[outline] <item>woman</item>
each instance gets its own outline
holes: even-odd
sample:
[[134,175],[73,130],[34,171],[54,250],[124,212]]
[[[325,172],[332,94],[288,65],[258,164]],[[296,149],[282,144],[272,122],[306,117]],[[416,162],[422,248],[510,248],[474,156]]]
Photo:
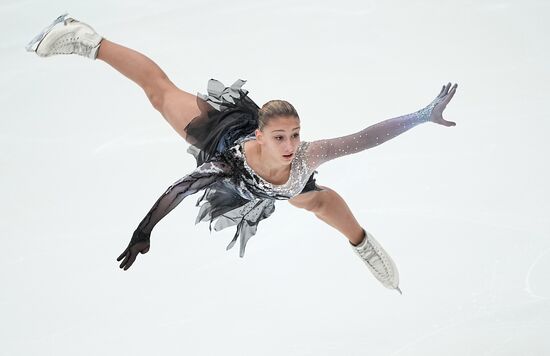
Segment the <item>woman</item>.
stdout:
[[228,88],[214,78],[208,81],[208,96],[200,93],[196,96],[177,88],[154,62],[144,55],[99,36],[91,27],[64,14],[60,16],[25,47],[43,57],[61,54],[75,54],[104,61],[140,86],[152,104],[178,133],[191,145],[188,150],[197,160],[197,168],[172,184],[159,198],[135,230],[128,246],[117,259],[125,271],[131,266],[139,253],[149,252],[151,233],[155,225],[187,196],[205,190],[195,205],[202,203],[196,222],[210,220],[210,226],[215,219],[217,231],[236,224],[237,230],[227,249],[231,248],[240,235],[240,257],[244,256],[246,242],[255,234],[259,222],[273,214],[275,200],[287,200],[294,206],[308,210],[346,236],[353,250],[365,263],[377,279],[386,287],[400,292],[398,271],[393,261],[372,235],[361,227],[342,198],[333,190],[325,186],[318,186],[314,180],[315,169],[327,161],[376,146],[422,123],[430,121],[446,126],[454,126],[455,122],[443,120],[442,112],[456,91],[457,85],[445,84],[439,94],[429,105],[417,112],[386,120],[351,135],[309,142],[300,140],[300,118],[294,107],[284,100],[271,100],[259,108],[247,95],[249,91],[241,88],[245,81],[239,79]]

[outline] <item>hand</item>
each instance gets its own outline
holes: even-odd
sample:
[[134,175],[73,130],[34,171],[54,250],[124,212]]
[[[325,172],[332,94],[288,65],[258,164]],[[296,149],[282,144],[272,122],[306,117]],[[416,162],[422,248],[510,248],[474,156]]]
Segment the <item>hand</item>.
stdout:
[[145,233],[136,229],[133,234],[132,238],[128,246],[124,251],[117,259],[117,262],[124,258],[122,262],[119,267],[126,270],[132,265],[136,258],[139,253],[144,254],[148,252],[150,247],[150,233]]
[[449,102],[456,92],[457,84],[455,83],[449,91],[451,84],[450,82],[446,85],[444,85],[438,96],[428,106],[428,108],[432,109],[428,120],[429,121],[446,126],[454,126],[457,124],[454,122],[445,120],[442,116],[443,111]]

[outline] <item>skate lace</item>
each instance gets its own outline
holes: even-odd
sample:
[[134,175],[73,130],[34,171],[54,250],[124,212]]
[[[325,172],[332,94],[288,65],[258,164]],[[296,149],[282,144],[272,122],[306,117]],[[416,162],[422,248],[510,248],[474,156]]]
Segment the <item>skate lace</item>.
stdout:
[[358,253],[365,262],[378,274],[379,278],[385,280],[390,278],[390,272],[387,264],[385,260],[381,255],[381,251],[378,251],[368,240],[365,246],[361,249],[357,249]]
[[70,54],[73,53],[86,56],[89,54],[93,47],[92,45],[84,43],[85,42],[80,41],[80,36],[66,36],[58,41],[55,46],[54,53]]
[[92,46],[91,45],[87,45],[83,43],[79,42],[78,41],[75,45],[74,51],[79,54],[87,56],[90,52],[92,50]]

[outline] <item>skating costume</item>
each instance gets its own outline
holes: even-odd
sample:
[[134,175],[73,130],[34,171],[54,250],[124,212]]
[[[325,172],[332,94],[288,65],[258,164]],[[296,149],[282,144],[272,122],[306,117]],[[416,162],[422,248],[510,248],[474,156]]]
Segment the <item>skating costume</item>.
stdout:
[[338,157],[359,152],[375,146],[416,125],[428,120],[430,107],[410,114],[379,123],[353,134],[336,138],[310,142],[302,140],[291,162],[290,177],[285,184],[275,185],[260,177],[247,163],[244,151],[243,142],[255,139],[255,130],[258,126],[258,106],[248,97],[248,90],[241,88],[246,81],[240,79],[227,88],[217,79],[210,79],[207,87],[208,95],[198,94],[196,99],[202,114],[193,119],[186,128],[190,145],[188,152],[194,156],[197,162],[197,168],[191,173],[174,182],[160,198],[137,228],[150,234],[154,225],[161,219],[185,197],[204,189],[204,193],[195,204],[200,207],[196,222],[210,220],[210,227],[215,220],[214,230],[218,231],[230,226],[236,225],[236,233],[226,249],[231,249],[240,235],[240,257],[244,256],[245,248],[248,241],[256,233],[259,222],[274,213],[276,200],[287,200],[299,194],[314,190],[322,190],[315,183],[316,168],[322,164]]
[[[241,88],[245,81],[239,79],[228,88],[215,79],[210,79],[207,86],[208,96],[198,93],[197,100],[201,113],[191,121],[185,129],[190,146],[188,150],[196,159],[197,167],[190,173],[173,183],[158,199],[136,229],[128,246],[118,260],[124,259],[121,265],[126,269],[134,262],[137,252],[129,249],[141,242],[143,248],[148,245],[151,232],[155,225],[187,196],[205,190],[195,204],[200,207],[196,222],[204,221],[217,222],[213,228],[217,231],[236,224],[236,233],[226,249],[232,248],[240,235],[240,257],[243,257],[248,240],[256,233],[259,222],[274,213],[276,200],[285,200],[306,192],[321,190],[315,183],[316,169],[322,164],[338,157],[359,152],[376,146],[400,134],[421,123],[429,121],[433,108],[448,97],[450,84],[444,86],[439,94],[429,105],[413,113],[385,120],[352,134],[336,138],[301,142],[291,162],[289,179],[285,184],[275,185],[260,177],[247,163],[243,143],[255,139],[255,130],[258,126],[259,107],[248,97],[248,90]],[[30,41],[25,48],[41,57],[48,57],[62,54],[75,54],[96,60],[102,38],[91,26],[62,14]],[[397,268],[391,258],[371,234],[363,229],[363,238],[357,246],[350,243],[354,251],[365,263],[377,279],[387,288],[395,289],[401,293]]]

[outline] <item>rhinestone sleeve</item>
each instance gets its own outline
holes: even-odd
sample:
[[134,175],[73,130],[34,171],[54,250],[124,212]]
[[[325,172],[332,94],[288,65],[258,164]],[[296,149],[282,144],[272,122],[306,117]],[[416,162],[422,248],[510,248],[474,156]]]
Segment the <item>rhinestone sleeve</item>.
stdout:
[[433,105],[430,105],[425,108],[416,112],[409,114],[385,120],[370,126],[358,132],[344,136],[328,139],[323,139],[310,142],[305,153],[307,165],[311,171],[328,161],[342,156],[356,153],[379,145],[393,138],[422,123],[429,121],[429,119]]

